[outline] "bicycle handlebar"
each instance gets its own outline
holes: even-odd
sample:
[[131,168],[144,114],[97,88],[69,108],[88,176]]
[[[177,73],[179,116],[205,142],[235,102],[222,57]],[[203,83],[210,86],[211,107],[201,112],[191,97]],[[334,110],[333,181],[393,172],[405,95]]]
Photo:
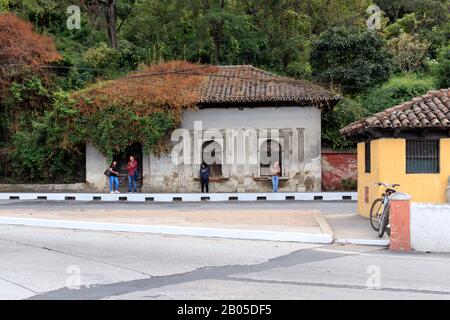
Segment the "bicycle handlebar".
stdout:
[[381,182],[378,182],[374,184],[378,186],[383,186],[387,188],[394,188],[400,186],[400,184],[386,184]]

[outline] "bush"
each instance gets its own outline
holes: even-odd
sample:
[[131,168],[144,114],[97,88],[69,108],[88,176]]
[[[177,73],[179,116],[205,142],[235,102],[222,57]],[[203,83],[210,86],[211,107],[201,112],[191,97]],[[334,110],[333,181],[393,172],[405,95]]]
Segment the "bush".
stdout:
[[449,88],[450,86],[450,45],[449,45],[445,47],[444,47],[440,50],[439,55],[437,60],[438,64],[435,67],[434,73],[435,73],[436,80],[436,84],[437,88]]
[[430,45],[427,41],[420,41],[417,36],[411,35],[407,33],[402,33],[397,37],[390,39],[387,44],[389,51],[393,57],[393,62],[396,68],[396,71],[405,72],[414,72],[420,69],[424,64],[426,60],[428,53],[428,49]]
[[342,182],[342,186],[345,191],[356,191],[357,189],[357,180],[355,179],[350,178],[346,179],[342,179],[341,184]]
[[59,133],[61,127],[55,122],[51,112],[34,121],[31,128],[27,129],[22,129],[14,134],[12,144],[12,151],[10,155],[11,175],[15,182],[67,183],[82,182],[85,180],[85,166],[84,151],[82,145],[78,144],[78,150],[66,150],[60,146],[58,140],[62,137]]
[[397,37],[404,33],[414,34],[418,26],[419,22],[417,21],[415,13],[409,13],[411,14],[407,14],[393,23],[387,26],[385,30],[386,36],[389,38]]
[[360,102],[367,116],[368,115],[379,112],[385,110],[385,109],[402,103],[408,101],[417,96],[423,95],[428,91],[434,88],[432,77],[421,77],[417,75],[401,75],[392,78],[384,85],[369,92],[359,97],[358,101]]

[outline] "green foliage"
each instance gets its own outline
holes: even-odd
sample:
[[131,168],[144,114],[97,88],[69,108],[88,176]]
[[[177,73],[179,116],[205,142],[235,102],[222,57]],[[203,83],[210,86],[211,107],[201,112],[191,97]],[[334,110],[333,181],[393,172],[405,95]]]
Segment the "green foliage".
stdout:
[[387,37],[390,38],[398,37],[399,36],[403,33],[414,34],[418,26],[418,22],[416,18],[416,14],[414,13],[409,13],[411,14],[407,14],[393,23],[387,26],[385,30],[383,31],[385,32]]
[[415,97],[421,95],[434,88],[432,77],[427,77],[412,75],[401,75],[393,78],[383,85],[359,97],[358,99],[367,115],[382,111],[387,108],[391,107],[410,100]]
[[0,0],[0,13],[8,12],[9,4],[9,0]]
[[434,88],[432,77],[426,77],[407,74],[394,77],[386,83],[380,86],[356,96],[352,100],[345,98],[336,106],[332,112],[323,114],[322,129],[322,145],[336,149],[342,149],[354,147],[354,143],[345,139],[340,135],[339,130],[349,124],[362,118],[410,100],[415,97],[421,95]]
[[395,66],[397,72],[414,72],[420,70],[424,66],[428,52],[429,44],[426,40],[422,41],[419,40],[418,37],[411,35],[407,33],[402,33],[396,37],[389,40],[387,44],[388,49],[391,54],[393,58],[393,62]]
[[[113,104],[108,108],[89,115],[81,115],[69,97],[71,92],[81,90],[100,79],[116,78],[137,69],[139,65],[172,60],[185,60],[190,62],[230,64],[251,64],[277,73],[305,79],[312,78],[339,90],[347,96],[332,112],[323,115],[323,145],[338,148],[353,147],[352,143],[343,139],[338,132],[340,128],[361,117],[408,100],[433,88],[449,87],[449,50],[450,26],[447,0],[375,0],[385,14],[386,28],[378,34],[366,30],[366,9],[373,2],[369,0],[287,0],[265,1],[256,0],[236,1],[205,0],[116,0],[118,49],[110,49],[104,6],[97,1],[67,0],[0,0],[0,12],[12,12],[34,24],[36,31],[52,36],[63,59],[52,66],[50,76],[44,77],[39,74],[27,74],[13,79],[6,89],[8,95],[0,100],[0,157],[3,152],[15,162],[13,175],[27,181],[73,181],[81,179],[79,175],[81,141],[92,141],[106,156],[122,149],[132,142],[141,142],[147,150],[161,148],[160,143],[178,122],[167,112],[156,113],[151,116],[141,116],[131,111],[128,105]],[[74,4],[81,7],[81,29],[70,30],[66,28],[67,7]],[[390,46],[397,72],[409,72],[411,75],[397,75],[390,80],[391,60],[387,50]],[[390,42],[388,47],[379,36]]]
[[33,99],[34,96],[48,96],[48,90],[44,87],[40,78],[33,76],[27,79],[22,83],[13,82],[10,87],[11,98],[13,99],[13,103],[21,103],[27,100]]
[[35,118],[30,126],[23,125],[21,129],[14,134],[12,144],[13,149],[10,155],[10,166],[11,174],[15,179],[16,182],[36,182],[59,183],[67,183],[80,182],[84,180],[84,157],[82,141],[78,131],[71,131],[73,128],[71,120],[76,116],[77,112],[67,108],[61,101],[65,99],[63,93],[57,93],[55,96],[55,109],[46,112],[41,116]]
[[330,112],[322,114],[322,144],[327,147],[330,147],[334,149],[341,149],[355,147],[354,143],[343,138],[343,136],[338,131],[343,127],[353,122],[358,120],[365,115],[364,109],[362,108],[361,104],[354,100],[345,98]]
[[133,143],[138,142],[142,144],[145,152],[149,153],[155,150],[161,142],[174,128],[174,119],[167,113],[159,112],[144,116],[140,116],[123,106],[111,106],[110,108],[99,110],[92,114],[81,117],[79,125],[85,133],[85,140],[90,142],[97,147],[99,151],[110,158],[114,155],[124,150]]
[[422,23],[423,27],[430,27],[440,25],[447,18],[448,10],[448,1],[446,0],[377,0],[376,3],[387,15],[392,23],[410,13],[416,13],[417,19],[423,21]]
[[90,142],[109,158],[136,142],[142,143],[145,152],[155,152],[159,145],[174,128],[174,119],[168,114],[160,112],[145,116],[140,116],[122,106],[114,106],[84,115],[75,107],[75,103],[66,92],[57,92],[54,96],[54,108],[50,111],[45,112],[43,116],[35,118],[30,126],[24,126],[14,134],[12,144],[13,149],[10,155],[11,167],[11,175],[21,182],[38,182],[66,183],[84,180],[84,159],[83,146],[86,141]]
[[342,179],[341,184],[342,182],[342,186],[345,191],[356,191],[357,189],[357,180],[355,179],[350,178],[346,179]]
[[450,45],[446,45],[448,46],[442,48],[439,53],[438,59],[437,60],[438,64],[435,67],[436,85],[437,88],[450,88]]
[[382,39],[373,31],[365,29],[352,27],[348,28],[341,27],[336,29],[329,30],[321,34],[318,39],[314,41],[311,56],[311,62],[314,78],[323,83],[335,85],[341,88],[342,91],[348,93],[357,93],[382,83],[389,79],[391,64],[389,55],[386,50]]

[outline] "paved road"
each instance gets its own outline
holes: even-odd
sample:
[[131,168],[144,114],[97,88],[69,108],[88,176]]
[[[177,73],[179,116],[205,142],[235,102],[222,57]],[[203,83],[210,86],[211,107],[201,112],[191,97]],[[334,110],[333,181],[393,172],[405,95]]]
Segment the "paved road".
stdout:
[[329,245],[325,246],[304,244],[153,235],[66,230],[9,226],[0,226],[0,298],[7,299],[231,299],[364,299],[368,298],[397,299],[450,299],[450,255],[426,254],[397,254],[375,247]]
[[318,210],[325,214],[341,214],[356,213],[357,204],[353,201],[325,201],[284,201],[230,202],[186,202],[148,203],[110,202],[82,202],[60,201],[49,201],[33,200],[29,201],[7,200],[0,200],[0,210],[7,208],[14,209],[26,209],[28,208],[48,210],[79,210],[88,209],[121,210],[134,209],[139,210],[143,209],[150,210],[159,210],[166,209],[183,211],[204,210],[241,210],[244,208],[248,210]]

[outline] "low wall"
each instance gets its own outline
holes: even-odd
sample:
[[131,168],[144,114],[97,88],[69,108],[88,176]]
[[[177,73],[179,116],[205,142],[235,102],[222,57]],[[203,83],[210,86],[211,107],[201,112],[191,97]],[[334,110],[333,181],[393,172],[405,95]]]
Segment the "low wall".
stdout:
[[345,189],[342,183],[344,179],[356,181],[357,179],[357,156],[355,152],[322,151],[322,190],[325,191],[344,190]]
[[450,252],[450,205],[435,205],[429,204],[411,203],[411,210],[410,224],[411,236],[411,248],[417,251],[444,252]]

